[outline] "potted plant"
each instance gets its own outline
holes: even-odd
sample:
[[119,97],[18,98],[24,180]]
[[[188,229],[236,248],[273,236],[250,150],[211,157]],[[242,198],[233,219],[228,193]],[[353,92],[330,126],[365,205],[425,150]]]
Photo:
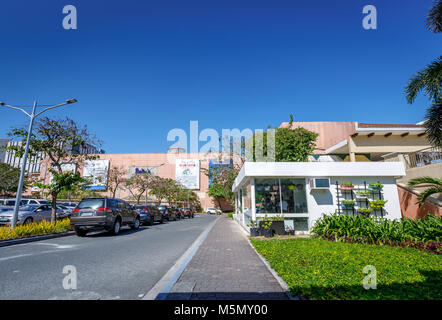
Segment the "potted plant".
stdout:
[[364,216],[369,216],[370,214],[373,210],[372,208],[360,208],[357,210],[358,214],[360,214]]
[[375,209],[379,208],[383,208],[385,204],[387,201],[388,200],[377,199],[375,200],[370,201],[370,207]]
[[264,236],[267,238],[269,238],[273,236],[273,231],[271,227],[273,222],[274,221],[268,220],[262,222],[261,226],[263,229]]
[[340,186],[341,190],[353,190],[354,188],[354,186],[352,182],[350,181],[346,182],[348,181],[344,181],[342,182],[341,182]]
[[250,229],[250,233],[251,237],[255,237],[259,235],[259,229],[257,225],[255,220],[252,219],[248,225],[248,226]]
[[359,190],[354,193],[356,193],[356,197],[359,198],[366,198],[370,196],[371,195],[371,191],[369,190]]
[[384,185],[379,182],[374,183],[370,182],[368,186],[368,189],[372,191],[376,191],[377,192],[382,190]]
[[352,209],[354,207],[355,203],[355,201],[353,200],[342,200],[342,207],[345,209]]

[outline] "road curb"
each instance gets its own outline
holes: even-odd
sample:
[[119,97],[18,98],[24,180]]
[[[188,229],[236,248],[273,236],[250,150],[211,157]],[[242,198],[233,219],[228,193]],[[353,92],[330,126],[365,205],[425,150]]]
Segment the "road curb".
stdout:
[[4,247],[13,245],[26,243],[45,240],[50,239],[69,236],[73,235],[76,233],[74,231],[70,231],[68,232],[60,233],[43,235],[17,239],[5,240],[0,241],[0,247]]
[[205,229],[185,252],[166,273],[149,291],[141,300],[165,300],[168,294],[183,272],[188,264],[192,259],[198,250],[200,246],[204,241],[214,226],[221,217],[218,217]]

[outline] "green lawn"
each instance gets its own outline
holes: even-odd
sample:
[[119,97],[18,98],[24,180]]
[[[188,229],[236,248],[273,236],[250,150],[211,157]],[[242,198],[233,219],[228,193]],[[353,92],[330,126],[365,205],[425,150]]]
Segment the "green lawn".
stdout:
[[[269,261],[272,267],[286,282],[289,286],[292,294],[301,295],[309,299],[442,299],[442,256],[410,248],[406,248],[335,242],[319,239],[256,240],[252,238],[251,241],[259,253]],[[362,285],[362,280],[368,275],[362,271],[365,265],[372,265],[376,267],[377,275],[377,289],[365,290]]]

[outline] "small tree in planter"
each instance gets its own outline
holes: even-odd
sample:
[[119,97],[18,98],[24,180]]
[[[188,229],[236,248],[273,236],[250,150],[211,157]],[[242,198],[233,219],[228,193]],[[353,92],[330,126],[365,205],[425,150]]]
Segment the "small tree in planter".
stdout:
[[343,208],[348,208],[350,209],[354,207],[355,203],[355,201],[353,200],[342,200],[342,204]]
[[370,207],[375,209],[379,208],[383,208],[385,204],[388,201],[386,200],[377,199],[375,200],[370,201]]
[[263,232],[265,237],[268,238],[272,237],[273,235],[273,231],[271,227],[272,227],[273,221],[269,220],[262,222],[261,227],[263,228],[264,232]]
[[250,229],[250,235],[253,237],[255,237],[259,235],[259,228],[256,223],[256,221],[252,219],[248,225],[247,225]]
[[374,191],[380,191],[382,190],[384,185],[379,182],[374,183],[370,182],[368,188],[369,190]]
[[359,190],[354,193],[356,193],[356,197],[359,198],[366,198],[370,196],[371,195],[371,191],[369,190]]
[[348,181],[343,181],[340,185],[341,190],[353,190],[354,188],[354,186],[352,182],[350,181],[346,182]]
[[357,210],[358,214],[360,214],[364,216],[369,216],[373,210],[372,208],[360,208]]

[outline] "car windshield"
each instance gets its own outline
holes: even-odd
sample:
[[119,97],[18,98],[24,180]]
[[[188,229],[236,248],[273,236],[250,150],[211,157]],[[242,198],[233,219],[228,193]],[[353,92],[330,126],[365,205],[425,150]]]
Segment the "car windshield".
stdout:
[[161,205],[157,207],[160,209],[166,209],[166,206],[165,205]]
[[80,202],[77,207],[79,209],[95,209],[99,208],[104,207],[104,199],[85,199]]

